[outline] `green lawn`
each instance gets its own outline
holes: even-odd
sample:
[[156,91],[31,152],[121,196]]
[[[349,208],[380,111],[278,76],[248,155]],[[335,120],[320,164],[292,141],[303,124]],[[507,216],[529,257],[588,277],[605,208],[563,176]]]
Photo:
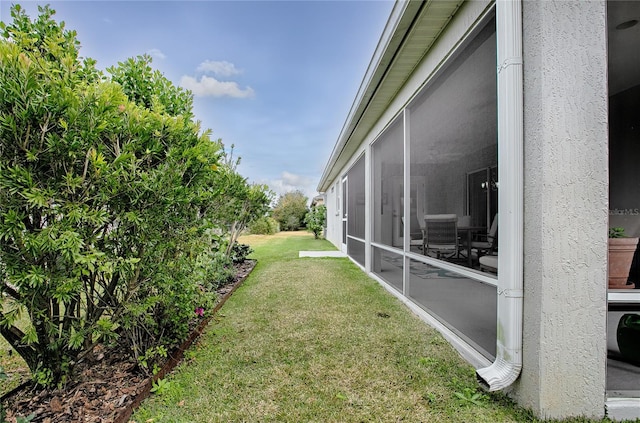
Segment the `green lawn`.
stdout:
[[[0,365],[6,373],[7,379],[0,381],[0,395],[4,394],[30,378],[30,372],[25,362],[15,351],[4,338],[0,335]],[[29,323],[25,312],[17,322],[17,326],[22,329],[26,328]],[[6,310],[10,309],[12,306],[8,299],[0,303],[0,305]]]
[[253,245],[259,264],[244,284],[227,302],[183,363],[162,383],[157,385],[157,392],[145,402],[131,419],[136,422],[491,422],[536,422],[530,413],[516,407],[501,394],[487,394],[478,390],[474,371],[437,332],[424,323],[347,259],[298,258],[298,250],[334,249],[328,242],[314,239],[311,234],[298,232],[246,237],[240,241]]
[[[144,402],[132,418],[132,422],[515,422],[538,422],[530,413],[517,407],[502,394],[487,394],[478,389],[474,371],[437,332],[420,320],[398,301],[347,259],[297,258],[300,250],[334,250],[333,246],[325,240],[315,240],[310,233],[297,232],[263,236],[248,236],[240,239],[255,249],[252,257],[259,261],[252,274],[225,304],[196,345],[186,355],[185,361],[168,377],[156,385],[154,395]],[[0,395],[28,376],[26,365],[15,353],[9,356],[9,345],[0,336],[0,362],[11,378],[0,382]],[[567,422],[591,422],[584,419],[574,419]]]

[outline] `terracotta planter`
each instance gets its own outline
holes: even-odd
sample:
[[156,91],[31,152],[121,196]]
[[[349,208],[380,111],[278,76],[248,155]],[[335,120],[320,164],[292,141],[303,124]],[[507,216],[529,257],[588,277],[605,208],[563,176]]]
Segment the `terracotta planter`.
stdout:
[[630,268],[638,242],[638,237],[634,238],[609,238],[608,273],[608,287],[615,289],[625,289],[634,288],[636,285],[627,285],[627,280],[629,276]]

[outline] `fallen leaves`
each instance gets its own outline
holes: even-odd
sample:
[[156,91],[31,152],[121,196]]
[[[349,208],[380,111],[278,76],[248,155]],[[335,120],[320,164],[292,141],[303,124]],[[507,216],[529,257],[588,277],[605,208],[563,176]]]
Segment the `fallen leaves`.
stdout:
[[112,422],[119,414],[122,409],[132,403],[137,392],[142,389],[146,378],[137,371],[135,363],[129,358],[115,351],[108,351],[101,348],[101,360],[88,360],[79,364],[75,372],[76,378],[63,389],[52,389],[37,391],[31,389],[22,391],[11,397],[5,403],[7,410],[7,422],[15,422],[19,416],[26,416],[33,413],[42,423],[67,422],[80,422],[95,423]]
[[[36,390],[32,387],[26,387],[3,401],[6,412],[6,422],[15,423],[19,417],[34,416],[34,421],[46,423],[100,423],[113,422],[125,410],[133,404],[137,397],[144,389],[147,382],[146,375],[140,372],[136,362],[126,354],[116,349],[108,349],[100,345],[74,368],[74,374],[69,383],[61,389]],[[256,262],[246,261],[244,265],[236,266],[236,279],[244,279],[253,268]],[[218,294],[222,296],[231,290],[233,283],[219,289]],[[185,403],[184,399],[178,405],[182,407]],[[154,419],[149,419],[144,423],[152,423]],[[131,419],[128,423],[137,423]]]

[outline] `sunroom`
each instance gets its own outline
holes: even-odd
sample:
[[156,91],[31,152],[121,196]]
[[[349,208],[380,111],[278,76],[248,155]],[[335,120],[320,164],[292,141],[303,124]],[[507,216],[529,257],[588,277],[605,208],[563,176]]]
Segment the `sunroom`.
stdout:
[[[425,320],[439,329],[478,370],[479,380],[490,389],[504,389],[519,402],[546,417],[601,416],[607,411],[612,418],[640,417],[640,367],[620,353],[615,335],[622,316],[637,314],[640,300],[637,289],[607,290],[607,227],[618,224],[627,226],[629,235],[640,235],[636,157],[640,152],[634,132],[639,125],[633,87],[640,87],[640,57],[637,52],[640,10],[635,2],[406,1],[397,2],[318,187],[327,196],[327,238]],[[636,275],[637,262],[631,269],[631,280]]]

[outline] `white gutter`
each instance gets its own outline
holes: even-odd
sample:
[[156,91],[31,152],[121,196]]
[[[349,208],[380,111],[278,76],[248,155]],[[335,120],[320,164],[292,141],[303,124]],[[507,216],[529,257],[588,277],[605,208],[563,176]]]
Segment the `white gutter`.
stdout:
[[521,0],[496,0],[496,11],[498,74],[498,152],[499,169],[504,173],[500,175],[499,200],[500,229],[499,236],[497,322],[496,358],[491,366],[477,370],[477,379],[491,391],[500,390],[512,384],[519,376],[522,366],[523,280],[523,81],[522,58],[522,9]]

